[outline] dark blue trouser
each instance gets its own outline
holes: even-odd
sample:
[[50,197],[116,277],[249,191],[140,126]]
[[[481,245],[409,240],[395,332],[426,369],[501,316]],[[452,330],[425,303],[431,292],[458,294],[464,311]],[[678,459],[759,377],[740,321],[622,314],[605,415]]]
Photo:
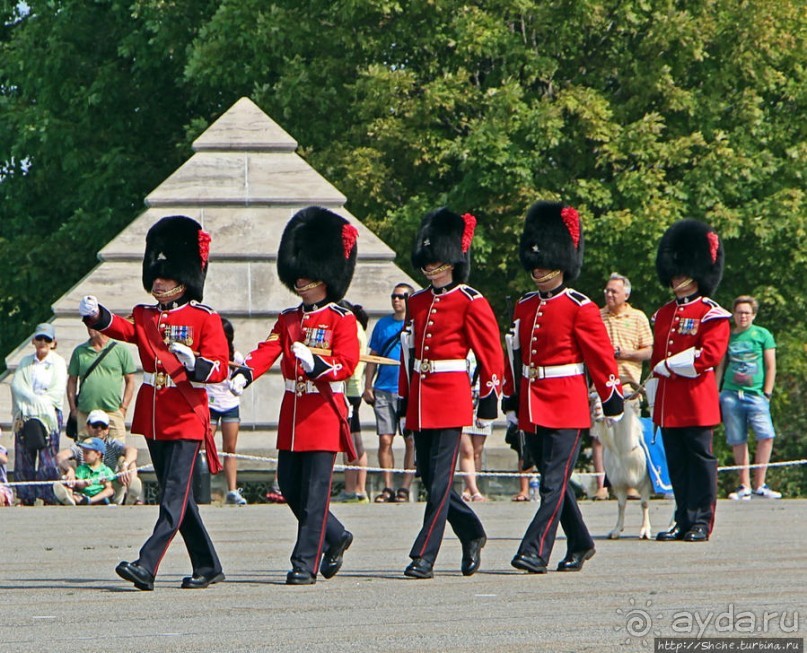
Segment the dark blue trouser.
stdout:
[[518,553],[536,555],[547,565],[555,541],[558,524],[562,526],[567,538],[567,553],[583,551],[594,547],[594,543],[581,515],[574,493],[569,484],[579,453],[582,435],[587,431],[580,429],[552,429],[537,427],[535,433],[525,433],[525,443],[537,464],[541,475],[540,493],[541,503],[520,544]]
[[694,526],[705,526],[710,534],[713,526],[717,493],[717,460],[712,451],[713,439],[713,428],[696,426],[677,428],[661,428],[670,477],[676,502],[675,518],[676,524],[686,532]]
[[213,576],[223,571],[220,562],[208,533],[204,525],[192,492],[193,471],[201,445],[201,441],[181,440],[158,441],[147,439],[147,444],[160,488],[159,497],[159,515],[152,534],[140,550],[138,563],[155,576],[160,563],[177,532],[181,534],[190,557],[193,575]]
[[450,523],[455,533],[462,543],[485,536],[485,532],[480,520],[468,505],[453,488],[453,481],[461,435],[461,428],[425,430],[414,433],[417,469],[428,493],[422,529],[419,533],[410,552],[410,558],[422,558],[431,564],[435,561],[444,535],[446,520]]
[[293,568],[305,570],[315,576],[318,572],[324,545],[330,546],[337,543],[345,532],[344,526],[329,510],[333,468],[336,454],[332,452],[318,451],[301,452],[279,451],[277,477],[282,494],[298,521],[297,540],[290,559]]

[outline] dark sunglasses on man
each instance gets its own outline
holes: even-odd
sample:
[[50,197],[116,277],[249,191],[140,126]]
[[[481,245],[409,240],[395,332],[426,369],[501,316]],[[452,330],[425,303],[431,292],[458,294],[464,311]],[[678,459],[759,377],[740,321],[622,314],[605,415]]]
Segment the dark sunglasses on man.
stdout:
[[90,423],[89,426],[94,429],[104,429],[108,428],[109,425],[102,422],[93,422],[95,423]]
[[410,294],[406,293],[393,293],[389,296],[393,299],[395,299],[406,300]]
[[53,342],[52,338],[43,335],[39,335],[34,338],[35,341],[44,341],[44,342],[49,344]]

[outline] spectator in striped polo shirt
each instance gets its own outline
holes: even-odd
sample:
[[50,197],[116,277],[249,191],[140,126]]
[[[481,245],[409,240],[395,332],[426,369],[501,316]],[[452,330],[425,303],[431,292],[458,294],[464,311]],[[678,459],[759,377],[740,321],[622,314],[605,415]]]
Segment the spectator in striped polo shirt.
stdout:
[[[628,302],[631,291],[631,283],[627,277],[614,272],[610,276],[605,288],[605,305],[600,311],[602,319],[614,348],[614,355],[618,363],[619,376],[623,386],[632,384],[640,386],[643,362],[650,359],[652,353],[653,335],[647,316],[641,311],[632,307]],[[598,489],[593,497],[595,501],[609,498],[608,488],[604,486],[603,447],[599,438],[600,430],[606,428],[605,421],[594,422],[591,432],[592,436],[592,454],[595,472],[599,474],[597,478]],[[639,494],[633,489],[628,492],[628,498],[639,498]],[[631,392],[629,387],[625,392]]]

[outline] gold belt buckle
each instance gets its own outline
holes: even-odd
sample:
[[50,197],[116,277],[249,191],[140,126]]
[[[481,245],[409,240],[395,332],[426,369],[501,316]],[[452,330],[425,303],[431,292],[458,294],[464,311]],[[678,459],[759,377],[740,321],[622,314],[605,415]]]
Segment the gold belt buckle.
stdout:
[[540,378],[540,373],[539,368],[537,368],[533,366],[532,365],[529,369],[529,378],[532,379]]
[[421,361],[420,366],[420,373],[428,373],[432,371],[432,365],[428,359],[425,359]]
[[154,381],[154,385],[156,389],[161,389],[166,386],[167,381],[167,377],[166,373],[162,372],[155,373]]
[[307,382],[303,381],[301,381],[296,383],[295,387],[296,393],[299,396],[307,392]]

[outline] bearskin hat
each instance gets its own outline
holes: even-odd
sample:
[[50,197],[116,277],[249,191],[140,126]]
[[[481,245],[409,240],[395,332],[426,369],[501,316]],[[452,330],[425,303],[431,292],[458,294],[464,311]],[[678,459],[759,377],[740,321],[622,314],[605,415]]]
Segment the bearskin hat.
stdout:
[[453,265],[453,282],[466,283],[470,274],[470,248],[476,224],[476,218],[468,212],[461,216],[445,208],[441,208],[427,214],[422,220],[415,242],[412,254],[412,263],[414,267],[422,269],[428,264],[439,262]]
[[558,202],[538,201],[528,210],[519,246],[519,254],[522,265],[529,272],[537,268],[551,270],[561,270],[564,274],[564,281],[571,281],[577,278],[582,267],[584,247],[582,224],[577,210]]
[[162,218],[149,229],[146,238],[146,248],[143,263],[142,279],[144,289],[150,293],[155,278],[172,279],[186,286],[186,296],[197,301],[202,302],[208,262],[210,237],[195,220],[189,217],[177,215]]
[[324,208],[313,206],[298,211],[286,225],[279,245],[277,266],[280,279],[290,291],[295,292],[296,281],[301,278],[324,282],[327,287],[327,301],[338,302],[345,296],[353,276],[357,255],[356,240],[359,232],[346,219]]
[[713,294],[721,281],[724,264],[724,252],[722,243],[714,229],[705,223],[692,219],[686,219],[677,222],[670,226],[662,237],[657,251],[656,266],[659,281],[666,287],[670,287],[673,277],[680,275],[690,277],[697,281],[700,292],[708,296]]

